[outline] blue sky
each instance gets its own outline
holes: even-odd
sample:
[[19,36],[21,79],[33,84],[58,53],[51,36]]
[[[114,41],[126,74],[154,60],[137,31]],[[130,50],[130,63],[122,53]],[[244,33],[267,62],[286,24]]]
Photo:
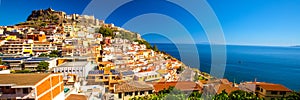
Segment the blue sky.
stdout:
[[[300,1],[298,0],[208,0],[208,2],[213,9],[219,20],[224,32],[226,42],[229,44],[250,45],[272,45],[279,46],[300,45],[300,12]],[[56,10],[66,11],[69,14],[73,13],[77,13],[81,14],[84,9],[90,1],[88,0],[37,0],[1,0],[0,11],[0,25],[12,25],[26,20],[27,16],[31,13],[32,10],[41,9],[45,9],[51,7]],[[204,31],[200,29],[193,28],[193,23],[190,27],[191,33],[197,43],[207,42]],[[168,42],[168,40],[162,36],[149,34],[142,37],[151,42]],[[136,13],[130,9],[124,8],[124,12],[116,13],[120,16],[126,16],[130,13]],[[110,18],[114,20],[108,20],[107,22],[111,23],[115,23],[117,25],[121,24],[117,22],[121,22],[126,19],[118,18]],[[190,19],[189,16],[178,16],[176,17],[185,18],[188,23]],[[180,33],[176,33],[176,29],[170,30],[180,38]],[[140,29],[128,28],[131,30],[139,32],[144,29]],[[180,13],[179,9],[174,9],[173,13]],[[141,11],[147,10],[147,6],[145,6],[144,9],[137,9]],[[105,4],[104,6],[109,6],[109,4]]]

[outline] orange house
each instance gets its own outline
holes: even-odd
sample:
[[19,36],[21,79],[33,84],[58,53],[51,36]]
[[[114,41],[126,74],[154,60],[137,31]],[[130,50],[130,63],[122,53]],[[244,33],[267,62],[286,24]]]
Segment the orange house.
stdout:
[[46,35],[44,34],[28,34],[27,37],[27,39],[31,39],[35,41],[44,42],[46,41]]
[[35,73],[33,74],[6,74],[0,75],[0,88],[1,92],[0,99],[10,99],[14,100],[16,99],[37,100],[63,100],[65,99],[64,94],[64,87],[62,74],[58,74],[40,73]]

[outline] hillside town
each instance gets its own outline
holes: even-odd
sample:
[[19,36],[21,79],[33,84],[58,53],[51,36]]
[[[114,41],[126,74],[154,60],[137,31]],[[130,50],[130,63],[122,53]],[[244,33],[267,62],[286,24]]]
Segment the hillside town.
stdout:
[[[206,93],[212,94],[216,94],[215,100],[232,100],[230,99],[222,99],[222,94],[247,93],[253,97],[251,100],[261,99],[272,100],[283,98],[293,95],[293,91],[282,85],[278,84],[263,82],[247,82],[237,83],[231,82],[226,79],[219,79],[199,70],[185,65],[184,63],[164,52],[159,51],[155,45],[151,45],[138,34],[98,19],[93,16],[86,15],[72,14],[68,15],[62,11],[57,11],[50,8],[43,10],[34,10],[28,17],[26,22],[19,23],[13,26],[0,26],[0,89],[0,99],[3,100],[99,100],[136,100],[151,99],[156,100],[177,98],[178,99],[199,100],[206,99],[200,96]],[[170,91],[181,91],[178,93],[174,93]]]

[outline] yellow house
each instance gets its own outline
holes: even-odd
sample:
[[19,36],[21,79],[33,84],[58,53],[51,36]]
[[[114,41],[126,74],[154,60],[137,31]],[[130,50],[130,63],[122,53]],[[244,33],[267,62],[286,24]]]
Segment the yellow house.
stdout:
[[23,47],[22,50],[23,54],[30,54],[28,55],[33,54],[33,49],[32,51],[33,45],[34,44],[27,43],[23,43]]
[[16,35],[10,35],[6,37],[5,40],[16,40],[17,39]]
[[98,69],[101,70],[106,70],[115,69],[115,67],[112,62],[106,61],[104,62],[99,62],[98,65]]

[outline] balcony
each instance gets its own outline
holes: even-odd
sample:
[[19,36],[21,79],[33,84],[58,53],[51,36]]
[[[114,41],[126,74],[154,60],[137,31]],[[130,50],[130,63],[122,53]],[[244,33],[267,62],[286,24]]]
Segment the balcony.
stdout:
[[26,100],[30,99],[34,99],[35,97],[34,92],[27,94],[4,94],[0,95],[0,99],[14,98],[19,99],[26,99]]

